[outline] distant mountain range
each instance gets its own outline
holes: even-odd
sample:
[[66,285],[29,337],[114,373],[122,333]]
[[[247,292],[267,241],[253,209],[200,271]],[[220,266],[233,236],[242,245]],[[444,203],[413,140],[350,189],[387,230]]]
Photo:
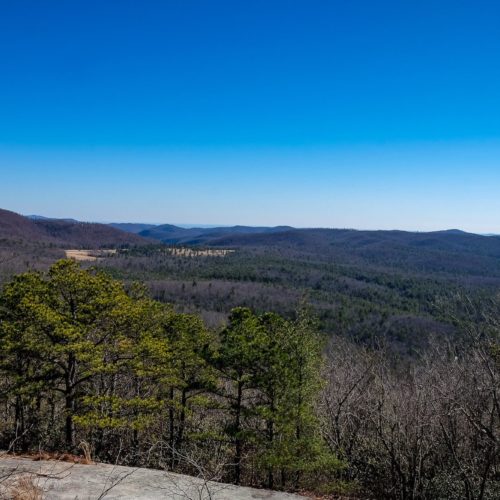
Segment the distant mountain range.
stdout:
[[452,229],[430,232],[418,232],[391,230],[365,230],[308,228],[300,229],[289,226],[277,226],[273,227],[263,226],[215,226],[183,227],[176,225],[168,224],[128,223],[85,223],[69,218],[52,218],[39,215],[27,215],[25,217],[41,225],[49,226],[55,223],[90,224],[96,228],[106,226],[147,239],[159,241],[168,244],[203,245],[224,245],[247,246],[253,244],[258,246],[291,240],[298,242],[303,240],[304,234],[315,236],[316,240],[319,234],[324,235],[328,234],[335,235],[338,241],[339,235],[343,235],[340,239],[344,241],[352,238],[356,240],[364,239],[368,235],[381,237],[391,235],[389,239],[404,239],[414,245],[432,245],[431,241],[442,244],[446,240],[451,241],[450,236],[457,235],[466,237],[470,244],[470,238],[479,237],[500,237],[495,233],[482,234],[468,233],[458,229]]
[[135,223],[111,223],[107,225],[126,232],[137,234],[144,231],[151,229],[158,226],[153,224]]
[[36,221],[60,220],[62,221],[75,223],[79,222],[78,220],[70,218],[55,218],[47,217],[39,215],[26,215],[27,218]]
[[247,235],[275,234],[289,231],[294,229],[288,226],[268,227],[234,226],[230,227],[200,228],[183,228],[168,224],[156,226],[140,231],[138,234],[144,237],[161,241],[170,244],[179,244],[200,245],[211,244],[218,239],[230,236]]
[[79,222],[71,219],[54,219],[37,216],[25,216],[6,210],[0,209],[0,239],[9,240],[23,240],[29,242],[44,243],[69,248],[88,248],[113,247],[127,245],[147,244],[151,242],[140,236],[117,229],[105,224]]
[[238,235],[272,234],[295,230],[289,226],[267,227],[239,226],[225,227],[204,227],[188,228],[167,224],[160,225],[139,223],[110,223],[106,224],[86,223],[67,218],[61,219],[45,217],[40,215],[28,215],[24,217],[39,226],[45,227],[53,233],[57,228],[74,229],[80,225],[85,224],[101,231],[106,227],[125,233],[136,235],[140,238],[144,238],[143,242],[154,240],[169,244],[206,245],[211,244],[219,238]]
[[358,262],[436,271],[442,270],[478,273],[484,275],[500,273],[500,236],[483,236],[464,232],[456,229],[424,233],[397,231],[364,231],[344,229],[299,229],[288,226],[266,227],[239,226],[207,228],[184,228],[169,224],[160,225],[128,223],[102,224],[81,222],[69,219],[53,219],[40,216],[22,216],[6,210],[0,210],[0,239],[9,240],[15,239],[56,245],[61,248],[92,248],[131,245],[148,245],[155,241],[167,244],[212,246],[235,248],[274,248],[282,252],[290,252],[329,261]]
[[453,254],[482,256],[496,259],[500,257],[500,236],[485,236],[469,233],[456,229],[431,232],[383,231],[367,231],[347,229],[323,229],[319,228],[299,229],[288,226],[266,227],[256,227],[242,226],[207,228],[185,228],[167,224],[147,228],[137,232],[139,236],[169,244],[198,245],[230,247],[270,247],[285,248],[317,255],[330,256],[348,253],[353,257],[357,255],[365,258],[395,261],[401,259],[402,255],[411,255],[414,261],[432,253],[432,259],[436,259],[436,253]]

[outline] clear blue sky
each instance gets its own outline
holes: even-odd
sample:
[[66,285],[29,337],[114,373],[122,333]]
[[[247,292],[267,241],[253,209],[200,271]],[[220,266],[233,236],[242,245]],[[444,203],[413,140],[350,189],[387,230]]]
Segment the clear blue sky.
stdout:
[[430,229],[457,227],[475,232],[500,232],[500,1],[422,0],[374,1],[256,0],[246,1],[188,0],[128,1],[0,0],[0,207],[20,212],[98,220],[225,224],[283,224],[332,227]]

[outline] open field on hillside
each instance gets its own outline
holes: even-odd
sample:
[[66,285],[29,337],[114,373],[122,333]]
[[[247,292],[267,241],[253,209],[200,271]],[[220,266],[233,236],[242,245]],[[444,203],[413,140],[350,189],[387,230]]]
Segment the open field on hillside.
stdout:
[[96,261],[101,259],[115,254],[116,250],[113,249],[109,250],[87,250],[69,249],[65,251],[66,257],[73,259],[77,261]]

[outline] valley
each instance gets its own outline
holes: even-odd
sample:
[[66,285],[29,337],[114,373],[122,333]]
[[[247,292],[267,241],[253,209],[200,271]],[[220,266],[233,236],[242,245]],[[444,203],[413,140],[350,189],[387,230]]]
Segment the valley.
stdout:
[[[186,229],[174,227],[113,226],[69,220],[31,219],[4,210],[0,212],[0,333],[3,349],[0,359],[0,447],[13,453],[66,451],[78,461],[96,461],[127,467],[115,491],[128,495],[148,473],[161,486],[176,471],[183,485],[207,485],[205,479],[329,498],[410,498],[414,482],[424,493],[420,498],[450,498],[471,485],[484,484],[490,499],[499,491],[493,468],[497,454],[492,443],[499,429],[494,414],[498,382],[498,316],[500,281],[500,237],[475,235],[454,230],[430,233],[247,227]],[[90,492],[105,486],[87,483],[92,464],[74,471],[74,480]],[[40,484],[31,464],[22,462],[32,486]],[[72,485],[58,481],[53,491],[59,495]],[[466,476],[457,473],[456,464],[472,464]],[[414,453],[425,454],[421,465],[412,465]],[[448,436],[460,428],[458,441],[449,443]],[[0,459],[0,486],[19,487],[3,480]],[[245,489],[233,489],[236,494],[245,496]]]
[[399,231],[361,231],[332,229],[250,228],[245,226],[186,229],[174,226],[107,225],[45,219],[33,220],[2,210],[0,220],[0,282],[20,270],[46,268],[54,261],[65,256],[75,258],[85,265],[97,266],[127,282],[140,281],[146,285],[155,299],[173,304],[180,312],[198,312],[212,326],[221,325],[232,307],[243,305],[261,312],[272,310],[291,318],[304,299],[312,308],[326,333],[339,335],[372,345],[386,344],[400,354],[408,355],[424,347],[430,338],[454,335],[455,328],[447,319],[440,302],[461,294],[473,297],[493,297],[500,289],[500,236],[482,236],[455,231],[427,233],[411,233]]

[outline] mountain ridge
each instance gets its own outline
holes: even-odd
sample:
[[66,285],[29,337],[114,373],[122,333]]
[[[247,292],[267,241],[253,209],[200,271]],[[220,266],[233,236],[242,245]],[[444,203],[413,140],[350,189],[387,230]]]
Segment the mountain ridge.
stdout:
[[11,240],[15,239],[42,243],[69,248],[92,248],[133,245],[147,245],[155,242],[173,245],[238,248],[272,249],[299,254],[323,261],[361,262],[384,266],[408,267],[436,272],[441,270],[496,275],[500,274],[500,237],[479,235],[456,229],[427,232],[414,232],[398,230],[365,230],[345,229],[250,226],[241,225],[206,228],[184,228],[170,224],[154,225],[129,223],[101,224],[38,217],[34,220],[6,210],[0,210],[0,238]]
[[104,224],[91,223],[61,219],[44,218],[40,216],[34,219],[5,209],[0,209],[0,239],[7,240],[19,240],[34,243],[40,243],[62,247],[79,247],[92,248],[147,244],[152,243],[141,236],[120,230]]
[[171,244],[204,244],[215,238],[221,237],[228,234],[264,234],[281,232],[294,229],[288,226],[264,227],[266,226],[244,226],[240,225],[232,226],[225,226],[210,228],[184,228],[170,224],[164,224],[139,232],[141,236],[154,239]]

